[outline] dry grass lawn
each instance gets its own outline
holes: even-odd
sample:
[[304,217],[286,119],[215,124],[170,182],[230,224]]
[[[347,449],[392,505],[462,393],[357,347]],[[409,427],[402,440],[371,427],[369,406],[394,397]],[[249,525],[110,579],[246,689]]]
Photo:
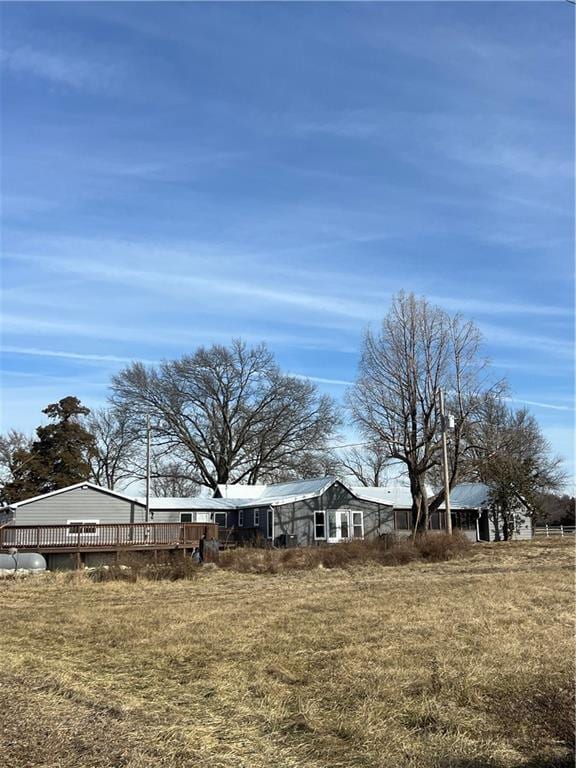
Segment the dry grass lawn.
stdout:
[[84,577],[56,574],[0,583],[0,764],[5,768],[176,768],[187,766],[218,768],[495,768],[572,766],[573,550],[569,543],[536,542],[477,546],[470,558],[435,564],[414,563],[398,567],[364,566],[354,569],[319,569],[275,575],[257,575],[210,569],[191,582],[93,583]]

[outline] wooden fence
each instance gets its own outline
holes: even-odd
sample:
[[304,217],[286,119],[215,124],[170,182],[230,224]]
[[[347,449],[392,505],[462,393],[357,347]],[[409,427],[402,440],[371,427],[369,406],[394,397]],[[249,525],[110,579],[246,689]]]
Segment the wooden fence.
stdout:
[[22,550],[48,551],[106,549],[113,550],[127,548],[147,549],[162,548],[190,548],[198,545],[201,538],[218,539],[218,525],[211,523],[154,523],[108,524],[82,523],[78,522],[67,525],[19,526],[7,525],[0,528],[0,549],[16,548]]

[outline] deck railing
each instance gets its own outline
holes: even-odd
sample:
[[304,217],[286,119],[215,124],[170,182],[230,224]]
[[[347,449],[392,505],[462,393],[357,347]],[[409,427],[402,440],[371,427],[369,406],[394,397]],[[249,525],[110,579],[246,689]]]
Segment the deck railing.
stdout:
[[99,524],[77,522],[65,525],[20,526],[7,525],[0,528],[0,549],[12,548],[41,550],[52,549],[60,549],[121,548],[190,547],[197,546],[201,538],[218,539],[218,525],[211,523],[144,523],[122,524]]

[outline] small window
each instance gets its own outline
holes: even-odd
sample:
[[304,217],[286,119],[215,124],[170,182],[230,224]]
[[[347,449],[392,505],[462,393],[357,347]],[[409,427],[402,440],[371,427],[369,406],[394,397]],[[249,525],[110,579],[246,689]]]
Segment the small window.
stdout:
[[259,527],[260,521],[260,511],[257,509],[255,509],[253,515],[254,527]]
[[190,523],[194,522],[193,515],[193,513],[181,513],[180,516],[180,522],[183,523]]
[[214,521],[218,526],[222,528],[226,528],[227,522],[227,513],[225,512],[216,512],[214,516]]
[[238,516],[238,525],[239,527],[243,527],[244,525],[244,513],[243,511],[239,511]]
[[348,511],[343,511],[340,513],[341,521],[341,539],[347,539],[350,537],[349,528],[349,515]]
[[267,539],[273,539],[273,530],[274,520],[273,518],[274,512],[272,508],[269,508],[267,514]]
[[455,517],[455,526],[463,530],[476,530],[476,521],[477,517],[476,513],[472,511],[465,510],[463,511],[458,511],[455,516],[453,515],[453,519]]
[[395,530],[410,530],[411,528],[409,520],[411,512],[408,510],[398,509],[394,511]]
[[328,513],[328,535],[330,540],[338,539],[337,519],[335,510],[330,510]]
[[352,511],[353,537],[356,538],[363,538],[364,534],[363,527],[363,513],[358,511]]
[[443,530],[445,527],[445,513],[443,512],[436,511],[429,514],[429,528],[433,530]]
[[326,538],[325,515],[325,511],[316,511],[315,514],[315,540],[322,540]]
[[72,536],[80,534],[85,535],[97,535],[97,530],[96,526],[99,524],[99,520],[82,520],[78,521],[67,521],[68,529],[68,535]]

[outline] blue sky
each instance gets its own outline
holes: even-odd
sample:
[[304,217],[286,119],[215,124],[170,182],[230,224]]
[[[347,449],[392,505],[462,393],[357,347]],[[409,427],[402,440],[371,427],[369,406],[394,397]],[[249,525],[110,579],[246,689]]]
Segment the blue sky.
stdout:
[[6,3],[2,5],[2,281],[3,427],[31,430],[39,423],[42,406],[73,393],[91,406],[103,404],[110,376],[132,358],[155,361],[240,335],[249,342],[267,341],[285,370],[317,379],[320,387],[339,398],[355,375],[362,329],[379,324],[397,290],[411,290],[478,322],[497,376],[508,376],[517,403],[528,402],[554,448],[573,466],[574,186],[574,7],[563,3],[356,3],[352,4]]

